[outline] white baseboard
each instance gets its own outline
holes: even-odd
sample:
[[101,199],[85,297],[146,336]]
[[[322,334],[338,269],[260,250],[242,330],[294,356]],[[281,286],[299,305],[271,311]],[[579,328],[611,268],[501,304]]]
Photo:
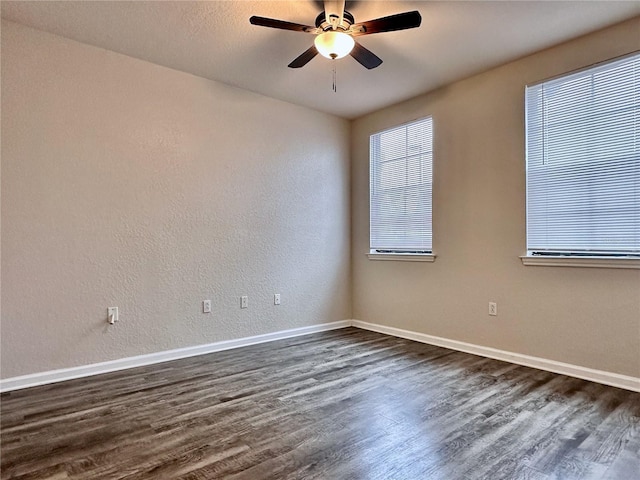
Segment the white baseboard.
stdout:
[[347,327],[351,325],[351,320],[333,322],[286,330],[260,335],[171,350],[136,356],[82,366],[68,368],[42,372],[0,380],[0,393],[89,376],[153,364],[194,356],[288,338],[319,332]]
[[633,391],[640,392],[640,378],[613,373],[560,362],[492,348],[410,331],[356,320],[352,320],[351,325],[355,327],[407,339],[490,358],[565,375]]
[[640,392],[640,378],[618,374],[492,348],[377,324],[354,320],[343,320],[330,323],[320,324],[259,335],[142,355],[82,366],[37,373],[0,380],[0,392],[5,392],[132,368],[262,343],[319,332],[343,328],[350,326],[464,352],[591,381],[633,391]]

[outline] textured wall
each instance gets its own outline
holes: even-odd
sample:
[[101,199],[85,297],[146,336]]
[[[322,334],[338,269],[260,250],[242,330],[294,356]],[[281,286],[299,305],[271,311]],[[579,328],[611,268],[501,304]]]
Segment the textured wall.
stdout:
[[[349,123],[341,119],[3,21],[2,30],[2,265],[1,374],[3,378],[350,318],[349,235]],[[106,326],[106,307],[119,306],[120,322],[114,327]],[[201,314],[201,300],[213,299],[213,314]],[[249,309],[240,310],[239,295],[249,295]],[[273,306],[273,293],[282,293],[282,306]]]
[[[524,85],[640,49],[640,19],[636,19],[534,55],[359,119],[352,124],[352,254],[354,285],[353,312],[356,319],[598,369],[640,377],[640,270],[522,266],[519,256],[525,253]],[[435,263],[368,261],[368,142],[371,133],[432,114],[434,119],[434,250],[437,255]],[[498,302],[498,317],[487,316],[488,301]]]

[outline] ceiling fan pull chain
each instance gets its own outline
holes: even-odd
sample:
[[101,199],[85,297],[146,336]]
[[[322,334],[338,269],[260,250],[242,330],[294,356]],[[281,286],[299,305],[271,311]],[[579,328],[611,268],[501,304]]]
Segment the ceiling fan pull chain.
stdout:
[[332,62],[333,66],[333,92],[336,93],[337,93],[336,73],[336,65],[335,58]]

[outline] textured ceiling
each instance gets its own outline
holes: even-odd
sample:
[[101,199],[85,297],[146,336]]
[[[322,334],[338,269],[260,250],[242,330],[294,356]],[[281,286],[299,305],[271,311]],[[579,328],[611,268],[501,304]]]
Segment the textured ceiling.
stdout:
[[252,14],[312,25],[322,6],[316,1],[135,1],[2,2],[3,18],[76,40],[283,100],[348,118],[356,117],[525,55],[640,14],[640,2],[592,1],[504,1],[500,2],[362,1],[347,2],[347,8],[358,22],[411,10],[419,10],[423,19],[421,28],[359,37],[359,41],[383,59],[384,63],[370,72],[349,57],[337,61],[337,93],[332,92],[332,62],[319,56],[301,69],[287,69],[287,64],[312,44],[313,35],[254,26],[247,21]]

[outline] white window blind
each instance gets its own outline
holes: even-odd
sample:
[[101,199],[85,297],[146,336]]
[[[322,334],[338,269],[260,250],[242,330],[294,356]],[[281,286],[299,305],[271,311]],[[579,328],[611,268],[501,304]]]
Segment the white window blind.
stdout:
[[375,134],[370,137],[370,247],[372,253],[432,253],[432,118],[430,117]]
[[573,254],[578,255],[640,255],[640,54],[636,54],[538,84],[526,87],[527,245],[529,255]]

